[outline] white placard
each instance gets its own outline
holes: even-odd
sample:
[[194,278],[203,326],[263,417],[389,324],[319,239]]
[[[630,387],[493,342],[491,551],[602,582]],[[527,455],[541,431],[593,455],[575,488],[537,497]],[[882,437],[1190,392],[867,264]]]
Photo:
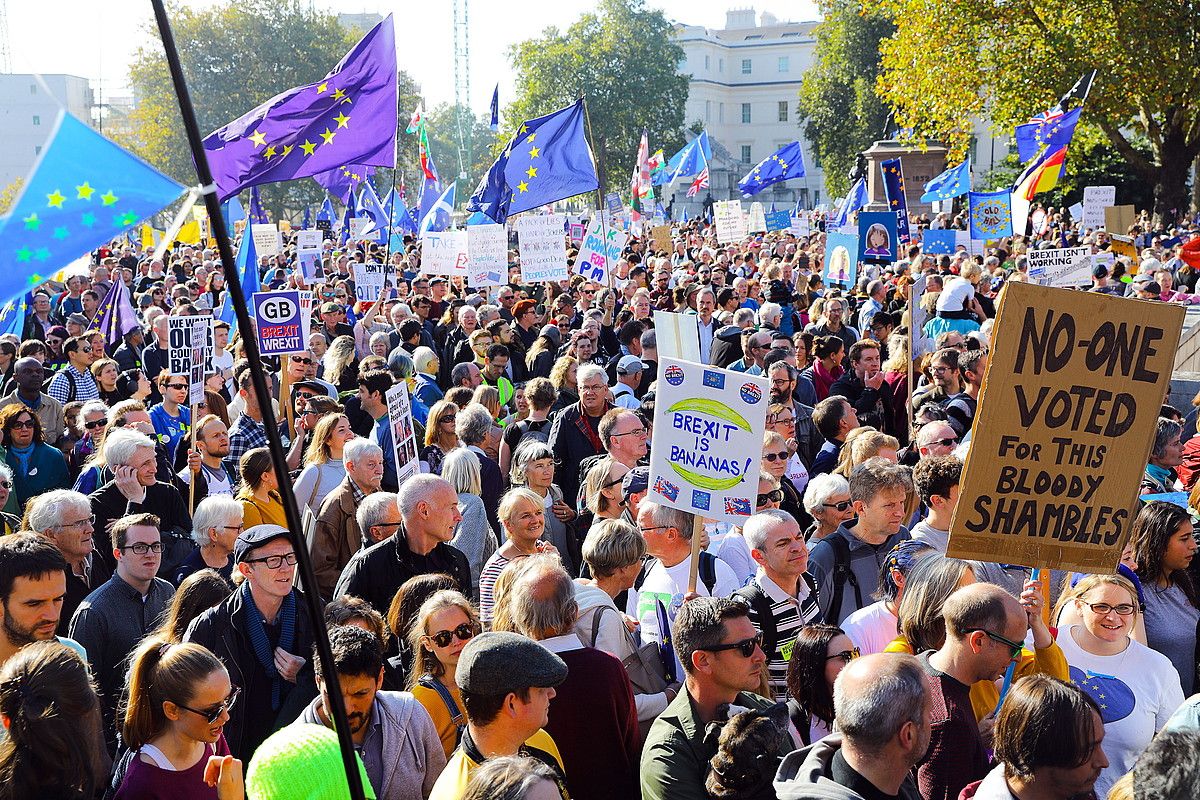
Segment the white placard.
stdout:
[[273,223],[260,224],[251,225],[251,234],[254,242],[256,255],[260,258],[264,256],[274,256],[283,251],[282,235],[278,229],[277,225]]
[[764,208],[761,202],[753,202],[750,206],[747,226],[748,232],[755,233],[766,232],[767,229]]
[[384,264],[376,263],[354,263],[352,268],[355,287],[355,293],[357,301],[372,303],[377,300],[385,285],[386,273]]
[[793,214],[791,217],[791,225],[787,231],[797,237],[804,237],[810,235],[810,223],[806,214],[797,215]]
[[192,364],[192,344],[191,333],[193,316],[168,316],[168,374],[172,376],[189,376]]
[[464,231],[451,230],[438,232],[427,232],[421,236],[421,273],[428,275],[440,275],[468,277],[468,233]]
[[723,244],[740,242],[747,237],[747,222],[742,210],[741,202],[737,200],[719,201],[714,203],[714,213],[718,242]]
[[1073,221],[1081,221],[1084,214],[1084,207],[1082,203],[1076,203],[1068,208],[1068,211]]
[[1115,206],[1116,186],[1090,186],[1083,189],[1083,204],[1082,223],[1085,228],[1099,228],[1105,226],[1104,208]]
[[706,518],[741,525],[755,510],[766,408],[770,401],[767,379],[663,357],[660,353],[660,379],[658,385],[649,479],[650,500]]
[[608,272],[615,270],[616,263],[628,240],[628,234],[610,223],[606,224],[597,216],[592,219],[584,236],[575,264],[576,272],[593,281],[606,284]]
[[660,378],[662,358],[671,358],[698,363],[700,359],[698,317],[692,314],[683,314],[654,310],[654,328],[656,332],[658,352],[660,357]]
[[312,320],[312,312],[314,301],[314,292],[307,290],[298,291],[301,312],[302,328],[302,333],[303,341],[306,347],[310,337]]
[[191,361],[189,376],[189,404],[194,406],[205,401],[205,385],[206,367],[208,360],[207,356],[211,351],[205,352],[210,346],[212,330],[212,316],[200,316],[188,317],[193,323],[190,331]]
[[383,231],[375,225],[374,220],[370,217],[356,217],[350,219],[349,227],[350,231],[349,238],[355,241],[365,240],[372,241],[382,241]]
[[1091,278],[1091,270],[1093,266],[1090,247],[1083,247],[1031,250],[1027,252],[1029,276],[1037,278],[1042,285],[1065,287],[1074,287],[1089,283]]
[[389,424],[391,428],[393,450],[392,454],[396,464],[397,480],[400,484],[419,471],[418,453],[411,410],[411,404],[407,386],[403,381],[396,384],[385,393],[387,405]]
[[469,285],[475,288],[498,286],[507,282],[508,268],[507,234],[504,224],[492,224],[469,225],[466,230],[467,242]]
[[320,229],[305,229],[297,232],[296,243],[297,260],[302,277],[308,283],[314,282],[318,276],[318,268],[321,261],[323,233]]
[[525,283],[551,282],[567,280],[569,276],[566,255],[566,239],[562,217],[554,214],[541,215],[526,215],[518,218],[516,224],[522,279]]

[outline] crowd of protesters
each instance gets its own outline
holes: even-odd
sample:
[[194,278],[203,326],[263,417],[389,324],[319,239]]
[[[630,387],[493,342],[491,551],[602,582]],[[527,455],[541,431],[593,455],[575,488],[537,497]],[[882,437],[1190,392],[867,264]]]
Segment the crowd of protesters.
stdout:
[[[422,273],[420,244],[325,243],[307,351],[263,360],[270,396],[256,393],[241,333],[218,317],[203,403],[189,406],[190,376],[168,372],[168,317],[216,313],[230,301],[216,250],[176,244],[160,259],[120,241],[95,253],[87,273],[38,287],[19,334],[0,335],[0,606],[0,798],[328,798],[342,775],[329,691],[339,687],[369,798],[559,798],[873,798],[1014,800],[1195,797],[1200,781],[1200,696],[1197,683],[1198,594],[1194,510],[1160,500],[1143,502],[1116,574],[1051,573],[1049,597],[1024,566],[948,558],[949,532],[985,372],[998,295],[1007,281],[1031,281],[1025,253],[1034,247],[1082,245],[1101,255],[1087,290],[1173,303],[1193,303],[1200,262],[1188,248],[1200,226],[1160,229],[1143,219],[1116,255],[1112,238],[1049,208],[1042,234],[1006,239],[982,253],[926,254],[915,241],[901,260],[870,267],[849,287],[823,282],[825,219],[813,213],[809,236],[778,232],[722,244],[703,220],[674,225],[670,253],[632,237],[609,279],[525,285],[515,247],[507,284],[475,291],[460,278]],[[755,511],[741,527],[693,518],[647,497],[659,351],[654,310],[695,315],[702,361],[766,379],[770,393]],[[1187,492],[1200,509],[1198,413],[1162,407],[1141,493]],[[409,387],[420,471],[399,481],[386,395],[399,382]],[[138,327],[110,341],[98,319],[116,283],[125,283]],[[301,287],[290,234],[282,251],[256,265],[263,288]],[[389,283],[377,299],[355,301],[354,263],[389,263]],[[272,408],[290,474],[275,473],[264,419]],[[289,531],[280,488],[290,484],[304,524]],[[913,229],[963,227],[962,218],[913,217]],[[336,683],[313,651],[318,636],[329,638]],[[298,579],[298,549],[312,558],[315,586]],[[305,594],[318,596],[323,617],[312,619]]]

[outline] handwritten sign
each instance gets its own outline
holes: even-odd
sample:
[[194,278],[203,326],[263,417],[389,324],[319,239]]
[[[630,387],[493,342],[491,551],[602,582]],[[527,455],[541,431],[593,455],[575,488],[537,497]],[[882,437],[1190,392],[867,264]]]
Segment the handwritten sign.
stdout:
[[399,382],[386,392],[385,397],[387,404],[388,418],[392,436],[393,450],[398,481],[401,485],[407,479],[419,471],[418,453],[411,410],[411,402],[407,385],[403,382]]
[[372,303],[377,300],[385,285],[386,277],[385,265],[377,263],[354,263],[352,267],[355,287],[355,294],[358,301]]
[[806,214],[793,214],[790,218],[790,226],[788,230],[791,235],[798,237],[805,237],[810,235],[811,228],[809,219]]
[[754,513],[769,386],[764,378],[660,356],[660,374],[650,466],[650,500],[711,519],[740,524]]
[[500,224],[469,225],[466,230],[467,238],[469,284],[476,288],[500,285],[507,281],[508,269],[507,246],[507,236],[505,226]]
[[466,231],[443,231],[441,232],[427,232],[421,236],[421,272],[428,275],[468,276],[468,235]]
[[628,234],[610,223],[606,225],[598,218],[593,218],[590,223],[584,236],[575,264],[576,271],[590,280],[600,283],[607,283],[607,274],[614,268],[628,240]]
[[1044,285],[1068,288],[1090,283],[1091,271],[1093,264],[1090,247],[1076,247],[1072,248],[1034,249],[1027,252],[1029,275]]
[[275,224],[271,223],[252,224],[251,233],[255,247],[255,251],[258,257],[273,256],[283,251],[282,235]]
[[1173,368],[1174,351],[1184,317],[1183,307],[1012,282],[1003,289],[973,436],[962,479],[960,498],[952,521],[948,555],[959,558],[1088,572],[1111,572],[1115,568],[1135,514],[1139,482],[1151,448],[1157,417]]
[[1115,205],[1116,199],[1116,186],[1093,186],[1085,187],[1083,193],[1083,204],[1082,224],[1087,228],[1098,228],[1104,226],[1105,222],[1104,209]]
[[303,352],[307,346],[304,333],[299,294],[296,290],[286,291],[262,292],[253,294],[252,304],[255,311],[255,319],[260,350],[263,356],[289,354]]
[[747,222],[741,206],[741,202],[737,200],[715,202],[713,208],[718,241],[722,244],[739,242],[747,237]]
[[555,214],[522,216],[516,221],[522,279],[526,283],[551,282],[565,280],[569,277],[567,261],[563,219]]
[[656,225],[651,230],[651,234],[652,248],[655,252],[670,253],[672,249],[671,229],[670,225]]

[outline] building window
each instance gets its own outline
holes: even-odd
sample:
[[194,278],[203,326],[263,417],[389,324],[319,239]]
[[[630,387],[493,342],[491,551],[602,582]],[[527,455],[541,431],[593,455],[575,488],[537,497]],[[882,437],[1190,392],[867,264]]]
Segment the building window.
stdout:
[[751,145],[741,145],[741,161],[747,164],[751,163]]
[[741,74],[746,75],[752,74],[752,59],[741,59]]
[[723,124],[724,120],[724,104],[719,102],[718,111],[718,122]]
[[724,73],[724,58],[718,58],[718,73]]
[[814,207],[821,204],[820,189],[814,189],[813,194],[813,201]]
[[777,60],[777,71],[780,73],[788,73],[790,70],[790,60],[789,56],[779,56]]
[[778,101],[778,122],[787,122],[789,110],[788,105],[788,101]]
[[32,95],[36,95],[37,93],[37,85],[35,84],[30,84],[30,94]]
[[711,56],[706,54],[704,57],[704,67],[705,71],[709,71],[711,68]]
[[40,154],[42,150],[42,146],[41,145],[37,145],[36,147],[35,145],[35,156]]
[[711,100],[705,100],[705,121],[707,122],[711,121]]
[[40,117],[40,115],[33,115],[33,125],[36,126],[40,126],[41,122]]
[[751,124],[751,103],[741,103],[741,120],[743,124]]

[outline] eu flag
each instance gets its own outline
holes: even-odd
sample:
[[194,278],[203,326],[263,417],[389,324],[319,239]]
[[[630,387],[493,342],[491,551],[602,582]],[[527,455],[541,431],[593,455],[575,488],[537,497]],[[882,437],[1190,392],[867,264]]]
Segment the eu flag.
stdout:
[[[258,261],[251,232],[247,230],[243,232],[239,248],[235,260],[235,267],[239,277],[239,281],[245,297],[249,298],[260,289]],[[222,307],[216,315],[217,318],[228,323],[236,328],[236,316],[230,293],[226,291]],[[255,316],[254,303],[248,303],[250,316]]]
[[359,184],[370,179],[376,169],[372,166],[357,164],[345,165],[332,170],[314,175],[313,179],[332,195],[340,200],[343,204],[347,202],[350,195]]
[[907,244],[911,239],[901,158],[886,159],[880,163],[886,200],[889,208],[897,214],[897,239],[902,244]]
[[652,179],[652,185],[663,185],[668,184],[679,177],[692,177],[698,175],[712,160],[712,152],[706,130],[703,130],[700,134],[671,157],[668,161],[666,167],[655,173]]
[[269,220],[266,212],[262,205],[260,196],[257,187],[252,187],[250,191],[249,220],[252,224],[268,224]]
[[1071,141],[1082,111],[1082,106],[1067,113],[1048,120],[1019,125],[1014,129],[1019,158],[1022,163],[1029,161],[1046,145],[1052,150],[1068,145]]
[[105,336],[106,344],[115,349],[122,343],[125,335],[139,327],[139,321],[131,301],[128,288],[122,280],[116,280],[103,300],[98,307],[96,322],[93,326]]
[[738,186],[744,196],[751,196],[774,184],[793,178],[805,177],[805,173],[801,145],[797,140],[782,147],[759,163],[744,177],[739,181]]
[[324,79],[316,83],[287,90],[211,134],[203,142],[221,200],[251,186],[311,176],[353,163],[394,167],[397,126],[397,64],[393,21],[390,15],[367,34]]
[[523,123],[509,144],[481,181],[467,206],[468,211],[481,211],[496,222],[503,223],[509,216],[559,200],[596,190],[599,185],[591,150],[584,135],[584,106],[582,98],[570,106]]
[[850,215],[855,212],[861,210],[867,203],[868,198],[865,178],[860,178],[851,188],[840,209],[837,216],[833,222],[833,228],[836,230],[849,224]]
[[0,298],[9,297],[44,281],[49,275],[97,247],[108,242],[143,219],[161,210],[181,195],[183,187],[108,140],[72,115],[61,112],[51,137],[8,216],[0,219]]
[[922,203],[948,200],[970,192],[970,173],[971,163],[969,157],[957,166],[949,168],[925,185],[925,192],[920,199]]
[[323,202],[321,208],[318,212],[316,217],[317,221],[327,221],[332,222],[335,215],[335,210],[330,200],[327,196]]
[[9,300],[0,310],[0,335],[11,334],[19,337],[23,334],[24,325],[29,309],[33,303],[33,295],[31,291],[23,294],[19,298],[15,297]]
[[1011,193],[1008,189],[994,192],[969,192],[970,238],[978,240],[991,240],[1013,235],[1012,220]]
[[497,81],[492,97],[490,109],[490,119],[489,128],[494,133],[498,131],[499,121],[499,102],[498,95],[499,85]]

